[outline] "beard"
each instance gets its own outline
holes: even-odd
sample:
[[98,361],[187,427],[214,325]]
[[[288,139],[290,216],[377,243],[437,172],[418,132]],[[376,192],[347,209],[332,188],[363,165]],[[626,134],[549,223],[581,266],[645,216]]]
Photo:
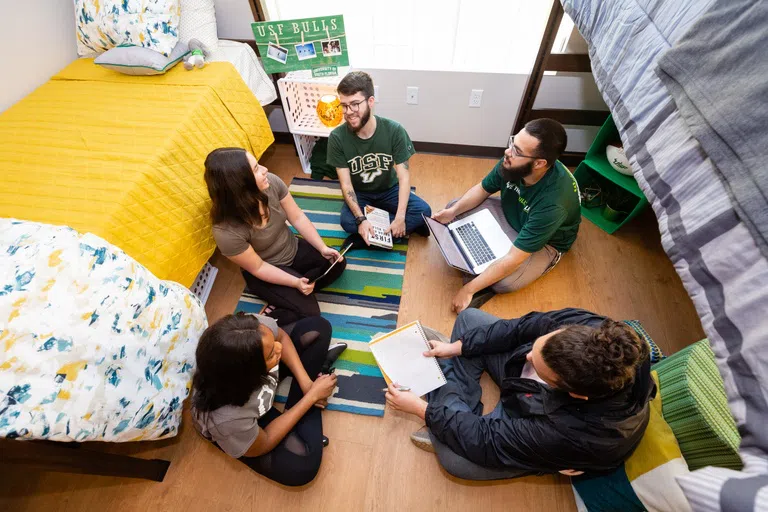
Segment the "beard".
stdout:
[[518,182],[529,176],[533,173],[533,161],[529,161],[524,164],[516,166],[507,166],[506,157],[499,169],[499,174],[505,181],[512,182]]
[[[370,118],[371,114],[371,110],[366,103],[365,112],[358,111],[357,115],[360,121],[359,126],[353,127],[348,120],[347,125],[353,133],[357,133],[366,125]],[[360,106],[362,111],[362,103]]]

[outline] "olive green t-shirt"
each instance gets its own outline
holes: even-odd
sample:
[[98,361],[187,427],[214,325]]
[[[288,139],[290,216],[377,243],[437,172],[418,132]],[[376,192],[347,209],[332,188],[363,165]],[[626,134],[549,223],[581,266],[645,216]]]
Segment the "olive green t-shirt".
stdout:
[[280,202],[288,193],[288,189],[281,179],[275,175],[268,173],[267,178],[269,186],[265,193],[268,197],[269,207],[269,219],[266,226],[260,227],[230,222],[213,225],[213,235],[216,242],[223,255],[228,257],[242,254],[250,245],[262,260],[275,266],[292,264],[298,249],[298,239],[291,231],[286,223],[287,217]]
[[576,238],[581,220],[579,189],[575,179],[565,166],[558,160],[534,186],[526,186],[523,181],[509,182],[503,179],[499,172],[503,158],[482,181],[482,188],[491,194],[501,190],[501,207],[509,224],[519,233],[513,244],[519,249],[529,253],[537,252],[548,244],[561,252],[567,252]]
[[349,168],[354,191],[372,193],[386,191],[397,184],[398,180],[394,167],[407,161],[415,152],[413,145],[406,131],[399,123],[383,117],[375,116],[377,125],[373,136],[368,139],[361,139],[344,124],[334,129],[329,136],[327,154],[327,164],[337,168]]

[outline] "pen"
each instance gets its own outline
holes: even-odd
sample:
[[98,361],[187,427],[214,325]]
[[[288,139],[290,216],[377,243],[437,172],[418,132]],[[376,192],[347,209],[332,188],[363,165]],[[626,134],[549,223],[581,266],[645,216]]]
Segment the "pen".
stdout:
[[[402,392],[406,391],[410,391],[410,387],[402,386],[398,386],[397,389]],[[382,392],[387,392],[388,390],[388,388],[384,388],[383,387]]]

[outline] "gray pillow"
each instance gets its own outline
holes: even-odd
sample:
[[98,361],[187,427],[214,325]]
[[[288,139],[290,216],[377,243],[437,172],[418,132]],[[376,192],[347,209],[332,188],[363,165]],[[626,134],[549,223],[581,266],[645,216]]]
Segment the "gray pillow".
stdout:
[[182,42],[178,42],[168,57],[152,49],[136,46],[124,46],[112,48],[98,56],[93,63],[127,75],[152,75],[163,74],[179,62],[189,51],[187,44]]

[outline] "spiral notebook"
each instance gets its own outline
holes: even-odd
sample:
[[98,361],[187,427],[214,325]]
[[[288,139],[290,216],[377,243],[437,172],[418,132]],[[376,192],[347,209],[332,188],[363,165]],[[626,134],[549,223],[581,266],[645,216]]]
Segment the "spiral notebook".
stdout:
[[430,348],[427,338],[419,322],[415,321],[371,341],[369,346],[388,384],[394,382],[402,386],[407,386],[419,397],[446,384],[446,379],[435,357],[426,357],[422,354]]

